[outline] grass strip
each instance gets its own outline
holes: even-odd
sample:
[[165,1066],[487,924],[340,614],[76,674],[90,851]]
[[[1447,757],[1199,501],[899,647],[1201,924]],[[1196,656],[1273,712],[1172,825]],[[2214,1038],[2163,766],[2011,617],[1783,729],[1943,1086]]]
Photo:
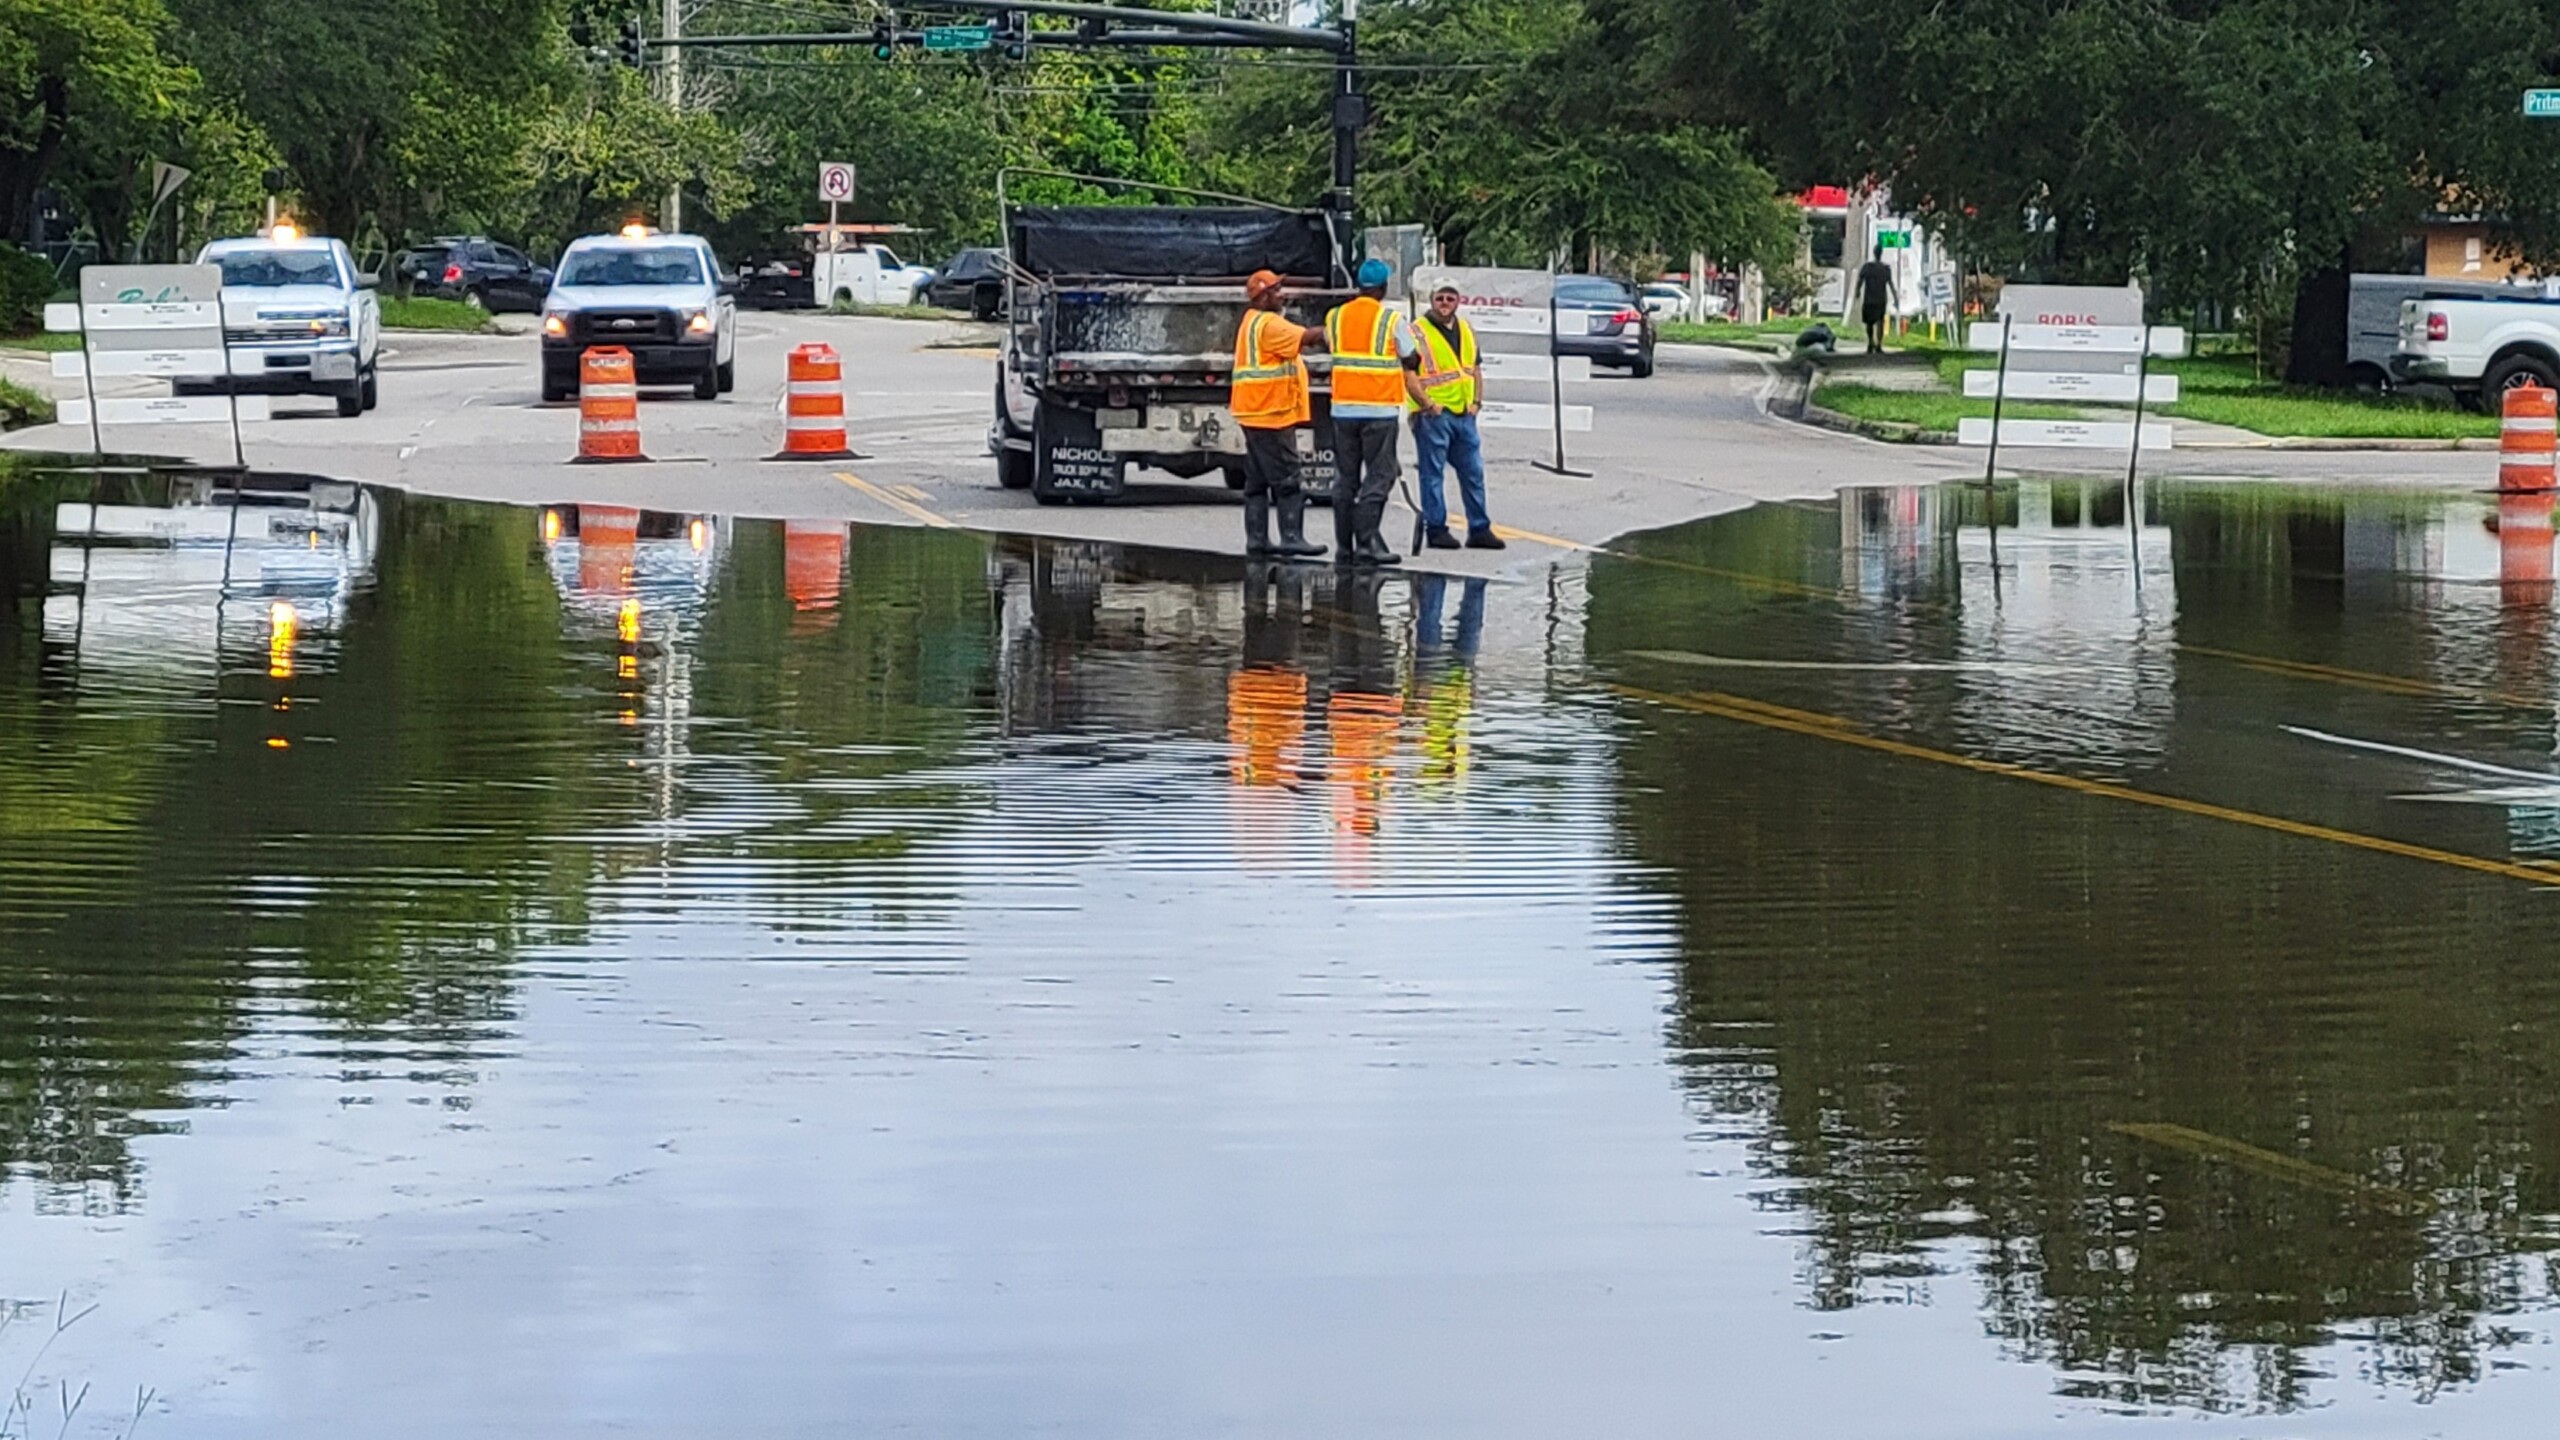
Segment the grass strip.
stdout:
[[27,333],[0,337],[0,348],[45,352],[68,352],[79,349],[81,338],[77,333],[57,333],[38,331]]
[[[2259,376],[2252,357],[2244,354],[2155,361],[2152,370],[2180,377],[2182,398],[2173,404],[2149,408],[2148,413],[2232,427],[2275,438],[2396,439],[2445,441],[2497,436],[2499,418],[2466,412],[2412,396],[2367,394],[2290,386]],[[1938,363],[1938,377],[1948,388],[1961,390],[1965,371],[1996,369],[1997,358],[1971,353],[1945,356]]]
[[0,380],[0,431],[52,423],[56,417],[55,403],[47,396],[5,380]]
[[384,296],[381,301],[382,323],[388,329],[468,333],[489,332],[495,328],[490,316],[484,311],[463,302],[438,298]]
[[[1993,401],[1989,398],[1973,399],[1943,391],[1921,391],[1875,387],[1850,381],[1834,381],[1822,384],[1812,393],[1812,403],[1856,420],[1914,426],[1927,431],[1954,432],[1960,418],[1991,418]],[[2000,408],[2003,419],[2081,419],[2082,408],[2048,403],[2009,401]]]

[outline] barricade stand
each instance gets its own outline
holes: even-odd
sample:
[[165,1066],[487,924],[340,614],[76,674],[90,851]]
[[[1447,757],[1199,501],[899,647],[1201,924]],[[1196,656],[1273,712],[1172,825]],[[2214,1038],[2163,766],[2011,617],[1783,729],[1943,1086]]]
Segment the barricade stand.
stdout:
[[581,363],[579,452],[572,463],[609,463],[647,461],[639,436],[636,373],[631,352],[617,345],[587,349]]
[[850,448],[846,431],[840,357],[833,348],[820,342],[799,345],[790,352],[785,400],[786,428],[784,448],[767,459],[779,461],[798,460],[841,461],[868,458]]
[[2560,487],[2560,478],[2555,477],[2555,450],[2560,450],[2560,392],[2536,386],[2520,386],[2503,392],[2499,494],[2543,493]]

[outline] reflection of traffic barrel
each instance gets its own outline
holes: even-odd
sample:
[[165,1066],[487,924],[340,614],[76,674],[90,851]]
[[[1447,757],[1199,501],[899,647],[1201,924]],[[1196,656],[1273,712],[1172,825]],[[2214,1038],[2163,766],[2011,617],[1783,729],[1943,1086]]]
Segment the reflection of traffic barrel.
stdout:
[[630,351],[620,346],[609,346],[587,349],[581,362],[579,451],[576,460],[581,463],[646,461],[640,445],[636,372]]
[[613,506],[579,505],[579,588],[587,593],[604,595],[624,593],[629,588],[636,555],[637,530],[641,512],[634,508]]
[[841,593],[847,530],[841,522],[792,520],[784,522],[784,574],[786,593],[797,611],[833,610]]
[[1245,787],[1282,786],[1296,780],[1297,746],[1303,732],[1308,683],[1305,673],[1294,669],[1258,666],[1239,670],[1230,677],[1228,700],[1228,738],[1232,752],[1230,765],[1233,782]]
[[785,396],[786,428],[784,448],[773,459],[839,460],[861,458],[848,446],[840,357],[832,347],[817,343],[799,345],[790,352]]
[[2499,492],[2547,492],[2555,489],[2555,449],[2560,449],[2560,392],[2537,386],[2520,386],[2503,392]]
[[2552,597],[2554,573],[2554,492],[2547,490],[2503,493],[2499,496],[2497,521],[2502,599],[2509,605],[2546,605]]

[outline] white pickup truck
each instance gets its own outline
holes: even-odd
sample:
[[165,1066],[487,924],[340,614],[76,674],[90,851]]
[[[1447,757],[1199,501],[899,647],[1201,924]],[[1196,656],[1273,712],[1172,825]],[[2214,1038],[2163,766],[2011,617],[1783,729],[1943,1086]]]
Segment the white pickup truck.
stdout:
[[2538,291],[2520,289],[2514,296],[2489,297],[2421,296],[2401,303],[2398,348],[2389,359],[2394,382],[2441,384],[2492,405],[2505,390],[2528,384],[2560,389],[2560,285],[2549,285]]
[[828,251],[822,248],[811,258],[814,303],[822,307],[838,303],[881,305],[910,305],[919,303],[935,274],[930,268],[905,264],[883,244],[863,243]]
[[306,237],[280,226],[273,235],[215,240],[203,248],[196,263],[220,266],[230,377],[180,377],[172,385],[180,394],[219,388],[226,383],[248,393],[325,395],[334,398],[339,416],[354,417],[376,405],[381,318],[373,279],[358,272],[345,244],[335,239]]

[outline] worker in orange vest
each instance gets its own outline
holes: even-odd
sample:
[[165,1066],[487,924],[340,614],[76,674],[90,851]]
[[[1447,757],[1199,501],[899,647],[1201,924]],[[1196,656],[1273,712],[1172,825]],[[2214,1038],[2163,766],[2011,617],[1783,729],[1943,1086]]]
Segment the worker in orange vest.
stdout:
[[[1247,309],[1236,338],[1229,405],[1246,439],[1245,524],[1248,556],[1310,557],[1324,555],[1326,547],[1305,540],[1303,522],[1305,502],[1298,479],[1301,454],[1312,448],[1310,386],[1301,351],[1326,343],[1323,329],[1298,325],[1281,314],[1284,300],[1282,277],[1262,269],[1246,280]],[[1276,509],[1280,539],[1269,539],[1268,523]]]
[[1381,538],[1380,526],[1392,485],[1398,476],[1397,431],[1409,405],[1424,414],[1437,415],[1440,408],[1426,392],[1420,380],[1421,348],[1408,318],[1383,304],[1392,272],[1385,262],[1371,257],[1361,264],[1355,278],[1358,296],[1333,310],[1326,320],[1327,343],[1333,357],[1330,394],[1337,476],[1333,498],[1337,563],[1393,565],[1401,558]]

